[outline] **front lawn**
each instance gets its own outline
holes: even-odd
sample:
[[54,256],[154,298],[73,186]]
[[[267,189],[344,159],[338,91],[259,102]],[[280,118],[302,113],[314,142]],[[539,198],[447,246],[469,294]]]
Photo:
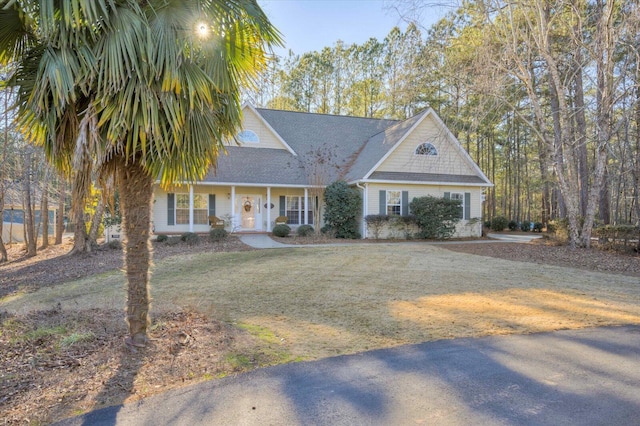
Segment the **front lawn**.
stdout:
[[[60,385],[61,389],[73,389],[74,402],[55,416],[63,416],[100,406],[134,399],[167,389],[166,382],[171,381],[173,387],[269,364],[319,358],[430,340],[498,334],[525,333],[605,325],[640,324],[640,284],[637,277],[512,261],[449,251],[443,247],[418,243],[414,244],[367,244],[332,247],[309,247],[225,253],[193,253],[159,260],[153,269],[152,290],[156,345],[142,353],[133,355],[139,362],[126,380],[126,389],[115,399],[96,400],[127,360],[118,339],[105,349],[122,358],[114,361],[115,372],[102,370],[94,393],[78,391],[84,370],[91,362],[83,357],[58,370],[59,375],[68,370],[76,385]],[[32,293],[16,293],[0,301],[0,311],[7,310],[1,320],[15,324],[36,310],[56,310],[72,317],[74,312],[92,312],[105,317],[120,317],[124,304],[124,279],[120,272],[110,272],[68,283],[46,287]],[[175,320],[175,312],[188,312],[194,327],[182,330]],[[109,333],[126,331],[124,323],[109,322]],[[202,332],[208,328],[223,334],[223,338],[209,339]],[[152,374],[145,369],[165,363],[166,369]],[[99,331],[73,330],[82,335],[98,335]],[[186,360],[190,365],[186,371],[174,367]],[[61,341],[70,337],[59,331]],[[53,404],[44,400],[33,404]],[[92,380],[88,372],[83,380]]]

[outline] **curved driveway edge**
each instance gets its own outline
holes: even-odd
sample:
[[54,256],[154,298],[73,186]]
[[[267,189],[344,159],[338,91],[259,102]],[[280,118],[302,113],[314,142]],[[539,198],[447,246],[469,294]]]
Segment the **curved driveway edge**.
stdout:
[[307,362],[282,365],[179,389],[123,406],[110,407],[58,423],[62,425],[300,425],[405,425],[415,424],[458,425],[478,424],[489,425],[575,425],[638,424],[640,415],[640,326],[626,326],[564,331],[529,335],[495,336],[477,339],[445,340]]

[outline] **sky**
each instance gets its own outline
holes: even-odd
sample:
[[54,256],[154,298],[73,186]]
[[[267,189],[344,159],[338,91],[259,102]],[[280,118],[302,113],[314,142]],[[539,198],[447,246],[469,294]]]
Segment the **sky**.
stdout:
[[[404,30],[407,24],[403,21],[397,12],[388,8],[390,2],[381,0],[257,0],[273,24],[284,36],[286,47],[275,52],[284,56],[290,48],[296,55],[312,51],[319,51],[324,47],[332,47],[336,41],[341,40],[347,45],[355,43],[361,44],[372,37],[383,40],[393,27],[397,26]],[[427,28],[446,13],[447,9],[443,7],[432,7],[423,11],[421,24]]]

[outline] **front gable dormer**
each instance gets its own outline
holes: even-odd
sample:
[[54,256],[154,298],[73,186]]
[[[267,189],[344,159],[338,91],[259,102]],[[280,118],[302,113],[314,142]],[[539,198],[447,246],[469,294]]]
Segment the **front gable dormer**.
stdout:
[[389,175],[389,173],[419,174],[435,176],[450,175],[462,177],[468,176],[489,183],[489,181],[484,174],[473,161],[457,140],[431,108],[422,114],[420,118],[398,139],[394,141],[386,141],[394,144],[364,178],[367,179],[382,175]]
[[233,146],[241,145],[241,147],[256,148],[279,149],[289,151],[291,154],[296,155],[294,151],[271,126],[267,123],[256,109],[249,104],[243,105],[243,122],[242,129],[236,136],[236,141],[229,141],[226,145]]

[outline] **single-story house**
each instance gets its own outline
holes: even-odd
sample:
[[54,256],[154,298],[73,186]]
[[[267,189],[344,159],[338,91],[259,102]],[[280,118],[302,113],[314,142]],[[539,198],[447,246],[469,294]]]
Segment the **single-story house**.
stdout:
[[314,222],[313,210],[324,202],[316,190],[341,179],[361,192],[363,202],[361,224],[363,237],[371,237],[363,217],[374,214],[409,215],[409,203],[413,198],[427,195],[459,199],[462,204],[462,219],[456,228],[456,236],[481,236],[483,190],[493,185],[431,108],[403,121],[319,114],[256,108],[247,103],[243,107],[243,129],[234,141],[227,142],[227,155],[220,155],[215,173],[212,169],[202,180],[195,183],[178,185],[166,191],[157,184],[154,189],[153,222],[155,233],[207,232],[210,228],[209,217],[215,216],[224,220],[226,230],[233,232],[271,232],[277,217],[286,216],[288,225],[294,228],[303,224],[324,226]]
[[[2,241],[7,244],[24,241],[24,222],[25,218],[23,194],[21,184],[21,182],[6,179],[4,183],[4,202],[0,211],[3,223],[2,234]],[[42,215],[41,211],[42,195],[40,188],[35,187],[32,196],[33,211],[36,229],[39,236],[42,236],[41,222],[42,224]],[[48,208],[48,235],[55,235],[55,221],[57,204],[49,199]]]

